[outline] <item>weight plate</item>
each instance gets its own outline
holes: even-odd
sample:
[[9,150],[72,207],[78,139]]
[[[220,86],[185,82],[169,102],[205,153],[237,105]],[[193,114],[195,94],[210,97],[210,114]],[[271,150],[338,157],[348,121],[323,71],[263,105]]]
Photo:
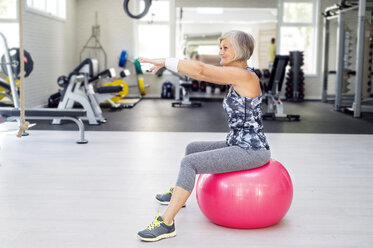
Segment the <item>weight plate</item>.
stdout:
[[138,85],[140,92],[142,96],[146,95],[146,89],[143,78],[138,78]]
[[128,94],[129,90],[129,88],[127,84],[122,80],[118,80],[104,84],[104,86],[122,86],[123,90],[119,92],[116,96],[112,97],[111,100],[115,103],[119,101],[119,100],[124,98]]

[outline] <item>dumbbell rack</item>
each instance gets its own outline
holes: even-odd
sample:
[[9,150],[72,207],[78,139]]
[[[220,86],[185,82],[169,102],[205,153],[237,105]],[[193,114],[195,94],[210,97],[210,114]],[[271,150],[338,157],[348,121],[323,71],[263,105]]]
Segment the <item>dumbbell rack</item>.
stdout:
[[303,58],[303,52],[301,51],[291,51],[290,54],[290,69],[287,74],[286,81],[286,89],[285,94],[286,100],[293,101],[300,101],[304,99],[304,73],[302,67],[304,65]]
[[193,80],[192,82],[191,89],[191,95],[190,93],[191,98],[207,100],[220,100],[224,98],[228,87],[225,85],[217,85],[209,82]]

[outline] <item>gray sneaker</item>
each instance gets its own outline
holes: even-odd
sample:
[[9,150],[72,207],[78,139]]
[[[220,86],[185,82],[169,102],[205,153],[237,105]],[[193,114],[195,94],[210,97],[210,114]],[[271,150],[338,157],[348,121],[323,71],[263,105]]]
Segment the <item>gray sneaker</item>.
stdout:
[[172,225],[166,225],[163,220],[159,213],[158,214],[153,222],[145,229],[144,230],[137,233],[137,238],[143,241],[154,242],[152,241],[157,241],[162,239],[169,238],[176,236],[176,232],[175,228],[174,221],[173,221]]
[[[169,205],[173,193],[174,187],[171,187],[169,190],[161,194],[157,194],[155,197],[156,201],[161,204],[164,205]],[[185,204],[181,207],[185,207],[187,205]]]
[[163,205],[168,205],[170,202],[173,192],[174,187],[171,187],[170,189],[162,194],[157,194],[156,197],[155,196],[157,202]]

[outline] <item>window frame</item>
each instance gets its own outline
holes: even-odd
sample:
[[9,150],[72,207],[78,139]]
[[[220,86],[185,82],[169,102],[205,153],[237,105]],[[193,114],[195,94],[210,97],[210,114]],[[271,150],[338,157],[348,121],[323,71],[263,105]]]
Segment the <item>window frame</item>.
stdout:
[[[46,10],[41,10],[28,5],[27,1],[28,0],[24,1],[24,10],[31,13],[36,14],[41,16],[50,18],[58,21],[65,22],[67,18],[67,0],[58,0],[60,1],[64,1],[65,9],[64,17],[61,17],[55,14],[49,12],[45,9]],[[45,0],[46,3],[49,0]],[[32,1],[34,0],[29,0]]]
[[[19,47],[19,39],[20,41],[19,32],[19,6],[20,0],[16,0],[16,13],[15,18],[0,18],[0,24],[16,24],[18,26],[17,39],[17,45],[14,47]],[[8,45],[9,47],[9,39],[7,38]],[[6,37],[8,36],[5,34],[4,34]],[[12,44],[11,47],[13,47]]]
[[17,22],[18,24],[19,16],[18,9],[19,5],[17,4],[19,4],[19,0],[15,0],[16,2],[16,14],[15,18],[1,18],[0,16],[0,23],[13,23]]
[[[317,10],[317,4],[318,0],[281,0],[281,10],[282,16],[281,21],[283,25],[289,26],[293,26],[292,23],[296,27],[300,26],[305,27],[303,26],[312,27],[315,25],[317,17],[316,18],[317,14],[316,12]],[[313,5],[313,10],[312,8],[313,13],[312,20],[311,22],[285,22],[283,21],[284,13],[284,3],[309,3]]]
[[[314,33],[312,42],[313,42],[313,56],[312,67],[315,69],[311,72],[305,72],[305,76],[310,77],[314,77],[318,76],[319,66],[317,62],[318,60],[318,54],[317,52],[319,44],[318,45],[319,27],[319,20],[318,15],[319,17],[318,9],[319,11],[320,0],[280,0],[279,2],[278,23],[277,28],[279,33],[277,39],[276,46],[280,49],[277,49],[277,54],[281,54],[281,28],[286,27],[308,27],[313,28],[313,33]],[[309,3],[313,4],[313,10],[312,8],[313,13],[312,22],[308,23],[308,22],[283,22],[284,16],[284,2],[303,3]]]
[[[169,20],[167,21],[153,21],[152,23],[148,23],[148,21],[140,19],[134,19],[133,25],[134,35],[134,57],[138,57],[140,53],[139,40],[139,29],[140,25],[161,25],[168,26],[169,30],[169,56],[174,58],[175,54],[175,46],[176,40],[175,36],[176,30],[176,23],[175,25],[176,15],[175,0],[157,0],[160,1],[165,1],[169,2]],[[130,1],[130,3],[134,9],[139,10],[140,5],[140,1]],[[151,6],[150,8],[149,12],[151,10]]]

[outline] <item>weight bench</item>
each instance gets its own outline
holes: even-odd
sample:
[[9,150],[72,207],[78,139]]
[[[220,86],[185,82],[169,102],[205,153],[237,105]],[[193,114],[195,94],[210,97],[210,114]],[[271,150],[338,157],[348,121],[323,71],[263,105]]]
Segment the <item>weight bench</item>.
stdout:
[[[79,140],[76,142],[79,144],[85,144],[89,142],[85,138],[85,130],[84,125],[80,117],[86,116],[86,111],[77,109],[65,110],[54,109],[38,108],[33,109],[25,109],[25,120],[50,120],[57,119],[66,120],[70,120],[74,122],[78,125],[79,131]],[[10,121],[19,120],[20,116],[20,110],[17,108],[8,107],[6,108],[0,108],[0,117],[4,117],[6,121]]]
[[[74,122],[78,125],[79,131],[80,136],[77,142],[79,144],[84,144],[88,143],[84,136],[85,127],[83,123],[80,118],[86,116],[86,110],[74,110],[76,109],[64,110],[55,109],[47,108],[35,108],[33,109],[25,109],[25,120],[48,120],[59,119],[70,120]],[[16,84],[16,76],[12,67],[15,63],[18,59],[16,56],[12,62],[5,36],[0,32],[0,40],[2,47],[4,51],[4,58],[1,59],[1,65],[6,67],[6,68],[9,73],[9,81],[10,90],[13,101],[14,107],[4,107],[0,108],[0,117],[4,119],[4,121],[12,121],[16,120],[20,124],[20,105],[18,96],[18,92]],[[32,61],[31,55],[28,53],[29,61]],[[32,69],[30,66],[31,70],[27,72],[31,74]],[[21,135],[28,135],[25,132]]]
[[265,93],[265,99],[267,106],[266,112],[262,115],[263,119],[279,120],[283,119],[291,121],[300,121],[300,115],[288,114],[284,113],[284,109],[283,104],[280,98],[280,95],[282,87],[286,69],[289,61],[289,56],[285,55],[276,55],[268,83],[268,84],[261,84],[262,89]]
[[[70,73],[68,77],[62,76],[58,78],[58,85],[63,88],[60,96],[54,94],[54,98],[59,99],[58,107],[57,108],[61,110],[66,110],[73,109],[75,101],[80,104],[86,112],[87,116],[83,119],[87,119],[90,125],[98,125],[106,122],[101,109],[100,104],[102,102],[108,101],[113,108],[119,108],[120,104],[113,103],[110,98],[113,97],[113,93],[117,94],[123,90],[123,86],[103,86],[98,88],[98,92],[95,91],[93,84],[102,78],[111,78],[115,77],[115,69],[108,69],[97,74],[98,68],[97,60],[91,59],[86,59],[78,65],[74,71]],[[52,124],[61,124],[60,120],[56,118],[53,120]]]

